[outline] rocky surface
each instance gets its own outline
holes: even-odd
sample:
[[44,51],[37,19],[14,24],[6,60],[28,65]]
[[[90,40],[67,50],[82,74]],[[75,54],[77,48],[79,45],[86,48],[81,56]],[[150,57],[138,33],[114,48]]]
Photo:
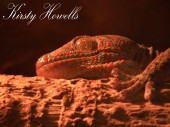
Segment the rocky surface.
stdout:
[[51,79],[40,77],[28,77],[9,75],[0,75],[0,126],[12,127],[51,127],[55,126],[62,127],[73,127],[71,126],[80,127],[121,127],[127,126],[144,127],[166,127],[170,126],[170,84],[161,84],[158,88],[157,95],[155,101],[152,103],[144,101],[143,96],[144,89],[140,91],[132,98],[131,98],[126,102],[114,102],[113,95],[117,93],[113,88],[112,83],[115,81],[111,78],[107,78],[98,80],[72,79],[73,80],[56,79]]

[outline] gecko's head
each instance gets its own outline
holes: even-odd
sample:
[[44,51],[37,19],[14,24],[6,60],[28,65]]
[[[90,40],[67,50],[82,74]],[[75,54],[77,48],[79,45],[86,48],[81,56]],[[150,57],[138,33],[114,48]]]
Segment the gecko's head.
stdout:
[[[91,69],[95,68],[98,68],[100,71],[100,67],[115,61],[119,60],[126,59],[133,56],[134,51],[126,50],[131,46],[129,45],[134,46],[133,42],[129,39],[124,37],[113,35],[106,35],[104,36],[80,36],[76,37],[72,40],[63,46],[56,50],[43,56],[37,61],[36,66],[36,71],[37,75],[42,76],[54,78],[66,78],[66,79],[82,77],[86,78],[91,77],[95,77],[90,73],[95,72]],[[129,53],[127,54],[123,54],[127,52]],[[93,71],[88,71],[91,70]]]

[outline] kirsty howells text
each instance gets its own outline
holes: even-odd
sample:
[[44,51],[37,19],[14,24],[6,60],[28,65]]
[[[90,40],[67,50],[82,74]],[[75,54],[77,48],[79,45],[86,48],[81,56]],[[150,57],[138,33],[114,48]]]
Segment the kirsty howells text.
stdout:
[[67,13],[57,13],[57,9],[58,10],[62,7],[61,3],[49,4],[51,3],[46,3],[43,5],[44,11],[45,12],[43,12],[39,15],[38,15],[34,12],[31,10],[26,13],[24,13],[21,11],[23,7],[27,5],[25,3],[19,4],[10,3],[9,5],[8,3],[7,9],[11,10],[9,11],[11,12],[7,15],[4,15],[3,18],[5,20],[10,20],[8,19],[17,20],[25,20],[27,21],[27,25],[30,25],[35,19],[44,20],[44,19],[51,20],[75,20],[79,18],[79,12],[81,11],[82,7],[83,6],[75,6],[71,11],[66,14]]

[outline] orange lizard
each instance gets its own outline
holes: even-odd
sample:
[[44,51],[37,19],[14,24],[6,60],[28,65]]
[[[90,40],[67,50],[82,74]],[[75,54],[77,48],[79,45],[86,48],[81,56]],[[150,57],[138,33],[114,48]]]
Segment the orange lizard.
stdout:
[[154,96],[155,84],[170,81],[170,47],[165,51],[161,53],[151,47],[145,47],[144,45],[138,44],[128,38],[116,35],[101,35],[99,36],[78,36],[73,39],[69,42],[60,48],[50,53],[46,54],[39,58],[36,64],[36,72],[38,76],[42,76],[52,78],[60,78],[69,79],[76,78],[97,79],[111,77],[116,78],[118,83],[113,87],[118,90],[119,94],[115,96],[116,100],[120,101],[125,100],[136,93],[145,86],[145,91],[144,98],[147,100],[152,100]]

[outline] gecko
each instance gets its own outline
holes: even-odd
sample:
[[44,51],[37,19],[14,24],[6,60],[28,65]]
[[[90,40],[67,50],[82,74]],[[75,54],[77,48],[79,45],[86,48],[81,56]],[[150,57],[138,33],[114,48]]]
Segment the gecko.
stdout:
[[92,36],[82,35],[74,38],[70,41],[61,47],[55,50],[40,57],[36,63],[36,72],[38,76],[42,76],[50,78],[54,78],[61,79],[59,78],[68,79],[80,78],[91,79],[98,79],[111,77],[116,79],[117,83],[113,83],[113,88],[119,92],[115,96],[115,100],[123,101],[129,98],[135,94],[141,89],[145,87],[144,98],[149,101],[154,100],[155,89],[155,85],[170,81],[170,48],[169,48],[163,52],[160,52],[152,47],[147,47],[141,44],[137,43],[130,39],[122,36],[116,35],[104,35]]

